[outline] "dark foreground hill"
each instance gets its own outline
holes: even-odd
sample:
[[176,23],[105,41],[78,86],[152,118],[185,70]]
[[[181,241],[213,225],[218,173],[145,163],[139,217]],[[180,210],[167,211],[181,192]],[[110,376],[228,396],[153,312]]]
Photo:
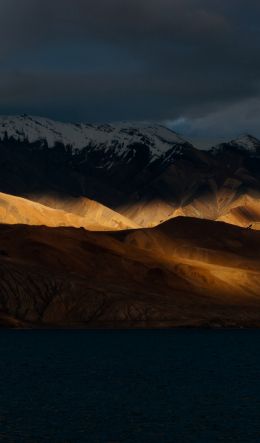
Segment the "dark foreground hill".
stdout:
[[223,223],[187,218],[176,218],[155,228],[109,233],[84,231],[84,229],[35,227],[23,225],[0,225],[0,320],[2,326],[25,327],[113,327],[117,328],[140,327],[183,327],[187,326],[218,327],[260,327],[260,232],[240,228]]

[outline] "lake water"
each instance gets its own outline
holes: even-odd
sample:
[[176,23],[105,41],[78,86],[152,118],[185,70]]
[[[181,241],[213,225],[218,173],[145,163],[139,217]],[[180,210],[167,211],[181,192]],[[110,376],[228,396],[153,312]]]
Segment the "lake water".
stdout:
[[0,442],[103,443],[201,443],[230,442],[260,443],[260,331],[229,330],[115,331],[2,331],[0,337]]

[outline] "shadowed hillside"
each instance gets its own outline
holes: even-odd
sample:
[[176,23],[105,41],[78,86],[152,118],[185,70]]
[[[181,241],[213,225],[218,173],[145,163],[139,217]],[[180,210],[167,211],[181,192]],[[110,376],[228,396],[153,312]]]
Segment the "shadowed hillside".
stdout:
[[260,232],[243,229],[223,223],[184,218],[177,218],[152,229],[143,229],[110,233],[93,232],[72,228],[53,228],[16,225],[0,225],[0,300],[1,322],[2,326],[63,327],[164,327],[189,326],[260,326]]

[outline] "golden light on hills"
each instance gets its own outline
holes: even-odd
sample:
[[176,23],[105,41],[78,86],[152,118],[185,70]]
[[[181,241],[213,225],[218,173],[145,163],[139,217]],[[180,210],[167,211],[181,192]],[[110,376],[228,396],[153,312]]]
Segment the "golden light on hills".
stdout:
[[[13,224],[42,225],[50,227],[69,226],[78,228],[82,227],[86,229],[94,231],[105,230],[119,230],[139,227],[136,224],[120,214],[94,201],[85,198],[77,199],[72,199],[56,202],[56,208],[50,206],[52,205],[43,204],[31,200],[2,193],[0,193],[0,223]],[[45,203],[44,197],[43,202]]]
[[166,327],[189,326],[260,326],[260,232],[243,229],[224,223],[179,217],[154,228],[115,232],[93,232],[68,227],[58,228],[0,225],[0,273],[0,323],[15,326],[47,327],[58,326],[81,327]]
[[[226,184],[226,188],[214,194],[208,194],[195,198],[188,203],[184,202],[178,206],[177,204],[171,204],[162,200],[140,201],[139,203],[135,203],[120,207],[117,210],[138,224],[144,227],[153,227],[168,220],[179,216],[221,221],[243,227],[250,227],[253,229],[260,229],[260,195],[254,195],[246,194],[237,196],[234,189],[235,184],[234,180]],[[228,184],[233,186],[229,190]]]

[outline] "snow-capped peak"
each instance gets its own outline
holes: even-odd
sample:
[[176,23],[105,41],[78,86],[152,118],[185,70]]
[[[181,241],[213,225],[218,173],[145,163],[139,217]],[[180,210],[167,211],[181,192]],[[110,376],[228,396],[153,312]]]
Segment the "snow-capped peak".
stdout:
[[226,150],[231,148],[240,151],[245,151],[251,154],[251,155],[260,153],[260,140],[259,140],[251,135],[247,134],[243,134],[237,138],[232,140],[228,142],[222,143],[212,148],[211,151],[213,154],[217,154],[217,153],[226,151]]
[[244,134],[242,135],[236,139],[231,141],[230,143],[232,146],[236,146],[243,149],[253,152],[256,152],[257,148],[259,149],[260,145],[260,140],[254,137],[249,134]]
[[17,116],[0,116],[0,140],[9,139],[13,139],[17,141],[30,143],[41,142],[45,146],[52,148],[58,143],[71,147],[73,151],[82,149],[88,147],[106,150],[112,148],[115,154],[122,154],[125,146],[136,143],[142,143],[148,145],[150,149],[152,159],[156,159],[168,152],[170,148],[188,143],[171,130],[157,124],[141,123],[125,123],[105,124],[65,123],[51,120],[47,118],[24,115]]

